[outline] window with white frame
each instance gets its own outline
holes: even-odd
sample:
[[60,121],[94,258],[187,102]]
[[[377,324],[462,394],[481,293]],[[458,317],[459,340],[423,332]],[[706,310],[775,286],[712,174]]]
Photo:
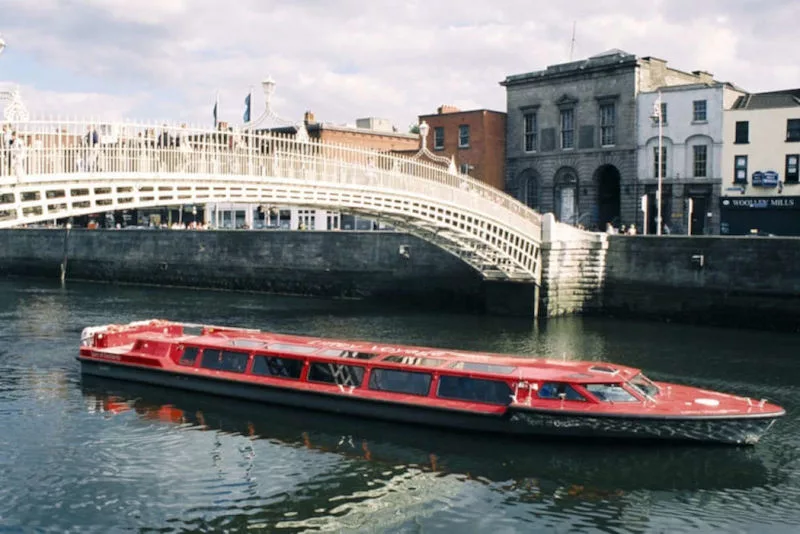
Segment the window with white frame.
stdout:
[[459,148],[466,148],[470,146],[470,125],[459,125]]
[[[666,125],[668,121],[667,120],[667,102],[662,102],[657,116],[652,117],[654,126],[659,126],[659,120],[662,125]],[[658,106],[657,102],[654,107]]]
[[434,127],[434,150],[440,150],[444,149],[444,127]]
[[[667,173],[667,147],[662,145],[661,150],[661,156],[660,160],[661,170],[661,178],[665,177]],[[659,157],[658,148],[656,145],[653,149],[653,177],[656,178],[659,176]]]
[[470,171],[474,168],[473,166],[467,163],[462,163],[460,166],[460,170],[461,174],[469,175]]
[[790,154],[786,155],[786,159],[785,178],[786,183],[796,183],[800,182],[800,172],[799,170],[800,154]]
[[693,102],[693,122],[707,122],[707,100],[697,100]]
[[574,108],[569,108],[567,109],[562,109],[560,113],[561,135],[561,149],[570,149],[574,148]]
[[600,124],[601,146],[611,146],[615,144],[616,139],[615,135],[616,109],[615,103],[611,102],[609,103],[605,103],[600,106]]
[[736,155],[734,162],[734,183],[742,183],[746,184],[748,181],[748,155]]
[[708,145],[693,145],[693,177],[708,177]]
[[524,147],[525,152],[533,152],[537,150],[538,140],[537,130],[538,130],[537,112],[528,112],[523,115]]

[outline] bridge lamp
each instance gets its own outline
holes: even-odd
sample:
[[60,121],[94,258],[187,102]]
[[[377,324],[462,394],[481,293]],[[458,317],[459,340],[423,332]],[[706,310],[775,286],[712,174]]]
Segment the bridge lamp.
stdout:
[[424,147],[425,145],[425,141],[429,132],[429,126],[426,121],[422,121],[419,125],[419,133],[421,141],[422,146]]
[[265,97],[266,108],[269,108],[272,95],[274,94],[276,83],[271,77],[267,77],[266,79],[262,81],[262,87]]

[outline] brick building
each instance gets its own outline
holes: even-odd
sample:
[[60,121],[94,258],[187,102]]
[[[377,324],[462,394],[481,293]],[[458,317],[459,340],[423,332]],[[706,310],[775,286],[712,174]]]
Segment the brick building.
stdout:
[[669,86],[701,82],[701,73],[688,73],[669,68],[663,60],[650,57],[640,57],[615,49],[583,60],[549,66],[544,70],[509,76],[499,83],[507,89],[507,120],[505,189],[528,205],[542,212],[553,212],[560,221],[603,229],[607,223],[624,224],[636,223],[639,216],[641,188],[637,178],[637,96],[641,92]]
[[[419,145],[419,138],[416,134],[402,133],[395,130],[387,120],[372,118],[357,119],[356,126],[338,125],[316,121],[315,116],[312,112],[306,111],[304,118],[305,126],[310,138],[321,142],[346,145],[385,152],[415,150]],[[296,127],[290,127],[271,128],[273,132],[292,134],[296,133]]]
[[418,116],[419,123],[426,122],[431,130],[427,138],[427,149],[439,156],[453,158],[460,172],[471,176],[487,184],[503,190],[505,177],[506,113],[483,109],[466,111],[462,111],[452,106],[443,105],[438,108],[436,114]]

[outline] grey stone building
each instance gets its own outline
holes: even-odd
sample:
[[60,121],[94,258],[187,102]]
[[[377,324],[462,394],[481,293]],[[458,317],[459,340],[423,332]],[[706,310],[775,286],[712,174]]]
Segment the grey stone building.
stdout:
[[560,221],[602,230],[608,222],[618,225],[636,223],[639,218],[641,192],[637,178],[637,94],[660,87],[697,83],[705,73],[690,73],[668,68],[665,61],[651,57],[640,57],[615,49],[583,60],[549,66],[544,70],[509,76],[499,83],[507,89],[506,191],[540,212],[553,212]]

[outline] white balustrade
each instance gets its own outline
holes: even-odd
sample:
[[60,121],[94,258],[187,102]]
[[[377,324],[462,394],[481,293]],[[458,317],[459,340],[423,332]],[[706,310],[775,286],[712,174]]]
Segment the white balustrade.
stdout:
[[180,125],[125,123],[112,124],[77,120],[40,120],[14,124],[2,123],[4,139],[13,136],[13,144],[0,143],[0,229],[101,211],[224,201],[315,207],[378,216],[452,252],[488,277],[538,281],[541,232],[541,216],[508,195],[477,180],[419,160],[345,145],[295,140],[291,134],[211,130]]

